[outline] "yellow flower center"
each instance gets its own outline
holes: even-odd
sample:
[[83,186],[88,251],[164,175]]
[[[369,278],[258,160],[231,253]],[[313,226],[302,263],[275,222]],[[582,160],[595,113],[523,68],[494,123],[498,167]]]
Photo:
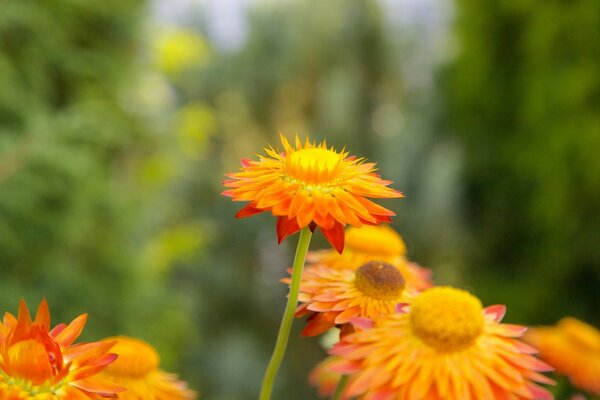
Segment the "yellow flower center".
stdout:
[[291,152],[286,159],[287,172],[291,178],[296,179],[299,183],[306,184],[315,184],[319,185],[329,183],[335,180],[339,175],[343,159],[341,154],[334,151],[323,148],[307,148]]
[[411,306],[410,319],[413,333],[430,346],[440,351],[450,352],[464,349],[473,344],[483,331],[484,321],[481,302],[476,297],[465,291],[449,287],[438,287],[425,291],[416,298]]
[[348,229],[346,233],[346,247],[358,252],[374,255],[380,255],[388,257],[405,255],[406,251],[405,245],[401,237],[390,227],[383,225],[374,226],[364,225],[359,228],[353,227]]
[[121,336],[120,337],[110,338],[105,340],[118,340],[114,347],[110,350],[118,355],[116,361],[111,364],[106,368],[106,372],[116,376],[124,376],[133,377],[144,376],[159,366],[160,361],[159,356],[155,349],[145,342],[137,339]]
[[404,279],[397,268],[389,264],[378,261],[371,261],[356,269],[355,284],[356,288],[365,295],[372,298],[382,300],[389,300],[397,298],[401,295],[405,285]]

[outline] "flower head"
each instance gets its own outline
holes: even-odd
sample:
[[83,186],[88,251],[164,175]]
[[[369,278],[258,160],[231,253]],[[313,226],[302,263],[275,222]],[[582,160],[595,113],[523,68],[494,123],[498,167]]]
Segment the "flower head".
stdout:
[[[299,299],[301,303],[297,308],[296,316],[301,317],[309,314],[308,323],[302,332],[302,336],[313,336],[321,334],[335,326],[346,324],[353,318],[360,317],[374,319],[387,314],[393,313],[398,303],[406,303],[411,297],[413,290],[407,288],[403,277],[399,270],[393,265],[378,261],[371,261],[356,269],[334,269],[320,265],[310,266],[305,269],[300,289]],[[289,284],[289,278],[283,281]]]
[[21,300],[17,319],[11,313],[6,313],[0,327],[0,399],[21,400],[98,399],[103,397],[110,398],[117,397],[116,393],[122,391],[123,387],[102,380],[97,374],[118,357],[108,351],[114,346],[114,341],[73,344],[81,332],[86,322],[86,314],[81,315],[73,320],[69,325],[59,324],[50,331],[50,316],[47,304],[43,299],[33,322],[25,302]]
[[114,352],[118,354],[119,358],[101,373],[107,380],[124,386],[127,390],[118,397],[124,400],[135,400],[139,399],[150,400],[180,400],[195,399],[197,394],[187,388],[187,384],[179,380],[176,375],[165,372],[159,369],[160,360],[157,351],[150,345],[142,340],[124,336],[105,339],[108,343],[116,341]]
[[546,327],[532,328],[523,339],[539,349],[541,358],[555,368],[557,372],[566,375],[575,387],[600,396],[600,332],[594,327],[572,317],[563,318],[555,327]]
[[337,152],[332,148],[328,148],[325,142],[317,145],[306,140],[304,146],[296,136],[295,148],[282,135],[283,153],[270,148],[265,150],[268,156],[261,156],[258,161],[242,160],[242,168],[240,172],[227,174],[230,179],[223,184],[230,188],[222,193],[236,201],[250,201],[235,217],[246,217],[260,212],[269,211],[278,218],[277,231],[279,241],[307,226],[319,227],[327,239],[340,254],[344,247],[344,225],[349,224],[354,226],[375,225],[390,221],[393,212],[367,199],[368,198],[393,198],[404,197],[401,193],[387,187],[391,182],[382,179],[376,174],[375,163],[368,163],[363,159],[350,156],[345,151]]
[[499,323],[505,312],[504,306],[493,306],[484,309],[478,299],[467,292],[449,287],[436,287],[423,292],[416,297],[411,304],[398,313],[384,316],[372,323],[372,327],[346,336],[330,351],[334,355],[340,356],[343,360],[332,367],[335,371],[351,375],[345,394],[349,397],[363,395],[368,399],[392,400],[421,399],[467,400],[474,399],[551,399],[552,395],[534,382],[549,383],[553,382],[538,372],[552,370],[549,366],[534,357],[535,349],[515,339],[525,331],[524,327]]
[[306,260],[312,264],[322,264],[329,267],[338,269],[345,268],[355,269],[372,260],[379,260],[396,266],[400,271],[408,286],[417,290],[422,290],[432,286],[430,270],[419,266],[406,258],[406,247],[402,238],[395,230],[386,225],[379,225],[375,226],[365,225],[359,228],[351,227],[346,230],[346,246],[342,254],[329,250],[324,250],[309,252]]

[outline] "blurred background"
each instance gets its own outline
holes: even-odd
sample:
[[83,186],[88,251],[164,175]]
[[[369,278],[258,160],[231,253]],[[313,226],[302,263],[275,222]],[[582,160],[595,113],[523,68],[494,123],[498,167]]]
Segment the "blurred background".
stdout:
[[[241,205],[219,195],[224,172],[237,171],[241,157],[253,157],[269,144],[278,146],[278,132],[326,141],[378,163],[382,174],[408,197],[384,204],[398,214],[393,223],[407,241],[410,258],[432,269],[437,283],[459,285],[477,294],[485,304],[508,304],[507,322],[550,325],[566,314],[600,325],[600,72],[600,4],[595,0],[562,1],[522,0],[155,0],[53,1],[2,1],[0,18],[0,311],[16,312],[21,297],[34,309],[45,295],[56,323],[89,312],[84,341],[121,333],[141,337],[160,349],[163,368],[180,374],[205,400],[253,400],[272,349],[287,290],[279,281],[291,261],[296,237],[277,247],[273,217],[263,215],[239,221],[232,218]],[[302,323],[298,323],[273,397],[294,400],[317,398],[306,381],[309,369],[325,355],[317,340],[296,337]],[[555,390],[560,399],[570,390],[561,383]],[[318,236],[311,248],[327,247]]]

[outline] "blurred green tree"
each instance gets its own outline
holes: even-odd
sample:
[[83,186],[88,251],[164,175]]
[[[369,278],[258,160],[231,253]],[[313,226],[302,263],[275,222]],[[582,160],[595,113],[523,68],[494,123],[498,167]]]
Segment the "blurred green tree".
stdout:
[[[144,155],[159,147],[148,127],[127,101],[139,57],[139,23],[145,15],[145,2],[140,0],[113,0],[98,2],[64,0],[45,2],[27,1],[3,2],[0,17],[0,179],[0,309],[15,312],[20,298],[26,298],[33,309],[43,296],[47,298],[55,321],[69,320],[81,312],[89,312],[90,316],[84,335],[93,339],[123,333],[141,336],[159,346],[168,362],[174,362],[177,341],[188,323],[185,310],[169,289],[169,281],[144,274],[142,250],[152,234],[140,231],[138,208],[144,204],[144,186],[137,178]],[[173,329],[160,329],[161,324]]]
[[474,241],[469,256],[473,279],[487,301],[509,303],[509,318],[523,322],[552,323],[564,315],[574,315],[598,325],[600,301],[597,289],[600,284],[600,160],[598,153],[600,146],[600,41],[596,40],[600,18],[599,3],[593,0],[574,2],[457,0],[458,57],[447,73],[446,97],[452,129],[465,147],[466,213]]

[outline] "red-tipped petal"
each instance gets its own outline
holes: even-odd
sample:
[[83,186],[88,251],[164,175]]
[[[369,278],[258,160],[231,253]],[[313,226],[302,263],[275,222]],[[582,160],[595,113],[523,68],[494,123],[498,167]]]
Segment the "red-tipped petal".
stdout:
[[247,158],[242,158],[240,161],[242,166],[245,167],[250,167],[252,164],[252,160]]
[[263,210],[256,208],[250,204],[246,205],[246,206],[236,213],[235,218],[243,218],[251,216],[260,213],[264,212],[266,210]]
[[506,306],[504,305],[491,305],[493,306],[489,306],[484,309],[484,313],[493,317],[496,322],[500,322],[504,317],[506,312]]
[[335,324],[326,320],[322,318],[317,317],[310,320],[306,326],[301,333],[301,336],[308,337],[317,336],[326,332],[335,326]]
[[336,223],[331,229],[323,229],[321,226],[321,230],[328,241],[336,250],[340,254],[343,252],[345,240],[344,226],[340,223]]
[[278,218],[277,223],[277,229],[278,243],[280,244],[284,239],[293,234],[299,231],[300,229],[297,222],[295,218],[290,219],[287,217],[283,216]]

